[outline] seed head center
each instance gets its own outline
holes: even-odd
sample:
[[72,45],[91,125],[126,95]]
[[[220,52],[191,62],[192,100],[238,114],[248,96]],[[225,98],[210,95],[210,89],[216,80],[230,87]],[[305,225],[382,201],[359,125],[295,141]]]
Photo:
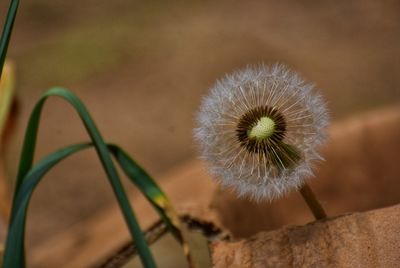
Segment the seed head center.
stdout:
[[260,141],[263,140],[267,139],[273,135],[275,130],[276,124],[270,117],[264,116],[265,117],[261,117],[253,127],[247,131],[247,134],[250,139],[255,139]]

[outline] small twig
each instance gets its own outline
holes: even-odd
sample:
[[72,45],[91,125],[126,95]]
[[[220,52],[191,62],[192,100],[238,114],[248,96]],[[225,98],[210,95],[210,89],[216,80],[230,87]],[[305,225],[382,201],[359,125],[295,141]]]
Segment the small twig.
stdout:
[[[197,230],[201,232],[205,236],[207,240],[211,241],[216,240],[230,240],[230,235],[214,225],[212,222],[198,220],[193,218],[188,215],[184,215],[180,217],[183,224],[186,224],[190,230]],[[118,250],[115,254],[99,265],[94,266],[97,268],[114,268],[121,267],[132,259],[137,253],[136,247],[133,241],[129,241]],[[149,228],[145,232],[145,237],[149,245],[153,244],[157,241],[168,232],[168,228],[162,220],[159,220]]]
[[[130,241],[119,249],[115,255],[108,259],[103,263],[95,267],[108,268],[112,268],[121,267],[129,261],[133,256],[137,254],[137,248],[134,242]],[[168,229],[164,222],[161,220],[159,220],[148,229],[146,230],[145,235],[146,240],[149,245],[154,243],[164,235],[167,233]]]

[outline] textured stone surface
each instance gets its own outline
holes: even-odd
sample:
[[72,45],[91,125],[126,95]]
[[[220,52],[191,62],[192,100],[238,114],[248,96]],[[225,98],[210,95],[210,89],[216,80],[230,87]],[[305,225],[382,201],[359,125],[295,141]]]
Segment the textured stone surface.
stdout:
[[214,264],[216,268],[229,267],[345,267],[398,267],[400,260],[400,225],[397,221],[400,217],[400,205],[364,213],[356,213],[316,222],[302,226],[286,227],[276,231],[262,232],[249,238],[230,243],[226,242],[217,242],[212,245]]

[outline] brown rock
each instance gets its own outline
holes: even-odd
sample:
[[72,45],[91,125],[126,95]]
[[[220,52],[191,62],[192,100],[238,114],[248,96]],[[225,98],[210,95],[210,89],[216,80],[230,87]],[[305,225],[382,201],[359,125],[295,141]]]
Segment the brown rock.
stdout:
[[400,205],[392,207],[364,213],[356,213],[349,215],[341,216],[322,221],[314,222],[303,226],[287,227],[273,232],[262,232],[250,238],[232,242],[217,242],[212,245],[214,265],[216,268],[227,267],[334,267],[397,267],[400,263],[400,226],[398,222],[400,215]]

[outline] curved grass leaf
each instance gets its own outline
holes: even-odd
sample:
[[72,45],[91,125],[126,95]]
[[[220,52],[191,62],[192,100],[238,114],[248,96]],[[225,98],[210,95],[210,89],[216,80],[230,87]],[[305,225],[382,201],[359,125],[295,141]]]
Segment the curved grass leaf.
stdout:
[[15,201],[13,205],[14,218],[12,224],[10,224],[7,236],[4,258],[3,267],[25,267],[24,258],[24,233],[27,210],[32,193],[42,177],[57,163],[73,153],[88,147],[90,146],[86,144],[78,144],[80,145],[69,146],[50,155],[36,165],[28,173],[19,188],[18,192],[16,192]]
[[138,165],[120,148],[115,145],[109,145],[109,149],[114,155],[125,173],[129,178],[142,192],[159,213],[177,239],[181,242],[186,257],[189,263],[191,268],[211,267],[212,262],[208,244],[204,236],[191,231],[189,229],[185,224],[181,224],[179,219],[171,204],[165,195],[151,177]]
[[[15,191],[11,215],[10,226],[12,226],[16,220],[17,225],[22,217],[23,225],[25,211],[21,210],[15,205],[19,202],[19,193],[22,183],[32,167],[39,123],[42,108],[47,98],[51,96],[57,96],[63,98],[75,108],[79,115],[91,139],[102,164],[105,170],[115,194],[129,230],[137,245],[139,254],[142,262],[145,267],[155,267],[155,264],[147,244],[137,222],[137,221],[113,163],[109,151],[94,122],[82,102],[71,92],[63,88],[52,88],[46,92],[36,104],[31,114],[25,136],[20,162]],[[17,243],[17,247],[21,250],[17,253],[21,258],[12,258],[8,255],[5,255],[4,262],[5,267],[24,267],[25,263],[24,248],[24,240],[18,241],[9,236],[10,243]],[[20,236],[24,237],[24,227]]]
[[182,242],[180,227],[180,221],[176,213],[166,195],[147,172],[139,165],[125,152],[119,147],[111,143],[108,147],[120,165],[122,169],[127,176],[131,182],[135,184],[153,206],[162,218],[176,238],[181,242]]
[[[0,79],[0,215],[3,219],[7,221],[9,220],[11,204],[11,196],[9,192],[9,182],[6,171],[5,158],[5,148],[7,144],[8,139],[12,134],[15,113],[15,109],[13,112],[14,98],[14,69],[12,64],[7,60],[3,69],[3,75]],[[0,247],[0,255],[2,254],[3,250],[2,244]]]
[[2,141],[3,133],[6,128],[6,124],[9,118],[9,112],[12,105],[13,98],[14,92],[14,70],[13,66],[10,62],[6,62],[3,70],[3,74],[0,80],[0,142]]
[[0,79],[1,77],[2,71],[5,60],[12,31],[17,11],[19,4],[19,0],[11,0],[10,5],[6,19],[3,29],[0,41]]
[[[25,226],[27,210],[32,193],[45,174],[55,165],[69,156],[85,149],[93,147],[93,144],[84,143],[69,146],[59,150],[47,156],[38,162],[27,174],[19,187],[17,195],[15,199],[14,208],[16,214],[14,222],[10,227],[7,241],[5,254],[8,262],[17,263],[18,254],[23,246],[24,234],[23,230]],[[157,185],[138,164],[133,161],[120,147],[110,144],[108,147],[115,157],[117,161],[133,183],[136,185],[150,202],[174,233],[180,235],[179,228],[174,222],[170,220],[169,205],[170,204],[167,198]],[[176,218],[176,213],[171,216]]]

